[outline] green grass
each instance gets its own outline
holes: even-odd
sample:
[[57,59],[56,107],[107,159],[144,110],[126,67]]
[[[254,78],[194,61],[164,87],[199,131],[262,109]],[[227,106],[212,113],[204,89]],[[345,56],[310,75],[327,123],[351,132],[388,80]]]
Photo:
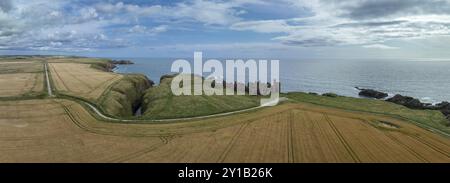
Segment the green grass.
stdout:
[[133,110],[139,102],[144,92],[149,86],[146,76],[137,74],[135,75],[126,75],[121,79],[110,86],[99,99],[97,103],[100,107],[102,111],[109,115],[120,118],[125,117],[129,117],[133,116]]
[[440,111],[434,110],[415,110],[407,108],[403,106],[380,100],[371,99],[367,99],[347,97],[338,96],[334,98],[309,94],[298,92],[283,94],[283,96],[298,102],[303,102],[337,108],[354,111],[368,112],[372,113],[383,114],[399,118],[411,120],[415,122],[423,125],[427,127],[432,127],[440,130],[447,133],[450,133],[449,122]]
[[259,98],[255,96],[239,96],[235,95],[231,96],[220,96],[216,95],[210,96],[203,95],[197,96],[176,96],[171,93],[170,85],[173,78],[167,77],[163,77],[160,85],[149,89],[144,96],[143,107],[144,113],[142,118],[151,119],[164,119],[179,118],[201,116],[209,115],[240,110],[258,106],[259,104]]

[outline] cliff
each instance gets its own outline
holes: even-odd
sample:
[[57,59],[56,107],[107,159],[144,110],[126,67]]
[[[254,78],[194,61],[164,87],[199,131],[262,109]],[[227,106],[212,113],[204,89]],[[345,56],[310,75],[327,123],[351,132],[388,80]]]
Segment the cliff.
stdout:
[[117,117],[126,117],[133,116],[134,112],[140,107],[143,95],[147,89],[153,86],[153,81],[149,80],[145,75],[137,74],[127,75],[122,79],[112,85],[108,92],[105,93],[100,100],[99,105],[106,114]]

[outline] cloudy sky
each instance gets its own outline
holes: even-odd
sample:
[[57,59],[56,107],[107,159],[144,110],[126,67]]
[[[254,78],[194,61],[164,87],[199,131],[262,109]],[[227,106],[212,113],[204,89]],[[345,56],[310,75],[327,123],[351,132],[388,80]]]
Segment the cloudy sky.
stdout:
[[214,57],[331,58],[432,58],[441,59],[450,58],[450,0],[276,0],[180,0],[174,1],[152,0],[0,0],[0,54],[60,54],[111,57],[185,57],[192,56],[194,51],[203,51],[206,56]]

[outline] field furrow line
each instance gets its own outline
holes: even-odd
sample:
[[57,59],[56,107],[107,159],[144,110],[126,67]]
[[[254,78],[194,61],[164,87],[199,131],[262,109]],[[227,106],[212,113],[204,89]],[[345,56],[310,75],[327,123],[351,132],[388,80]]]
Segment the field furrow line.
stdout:
[[87,82],[79,78],[78,75],[73,74],[73,72],[72,72],[73,70],[69,71],[66,69],[63,70],[63,71],[72,78],[78,81],[91,90],[92,90],[92,87],[91,86],[87,84]]
[[[69,90],[68,86],[66,84],[62,78],[52,64],[49,64],[50,68],[51,66],[51,71],[54,72],[57,77],[57,79],[63,86],[65,90]],[[58,83],[57,81],[55,82]],[[56,90],[56,87],[55,88]]]
[[245,122],[247,123],[242,124],[238,130],[233,136],[230,142],[227,146],[223,152],[219,157],[219,158],[218,162],[223,163],[228,154],[231,150],[234,145],[235,145],[237,140],[244,130],[249,126],[250,122]]
[[333,123],[333,122],[326,113],[322,113],[325,119],[328,123],[338,138],[339,140],[344,146],[347,151],[355,162],[360,163],[361,161],[357,155],[353,150],[351,147],[340,132],[337,128]]
[[141,150],[128,154],[124,155],[108,160],[104,161],[106,162],[115,163],[122,163],[135,158],[142,156],[155,150],[164,145],[166,145],[167,144],[163,142],[159,142],[159,143],[153,145],[147,148],[145,148]]
[[419,154],[415,151],[414,150],[414,149],[407,145],[403,143],[397,139],[387,132],[383,133],[394,142],[399,145],[403,147],[409,152],[417,158],[424,162],[430,163],[429,162],[426,158],[425,158]]
[[295,161],[294,143],[293,130],[294,130],[293,125],[294,117],[293,110],[289,110],[291,111],[288,111],[289,118],[288,119],[288,139],[288,162],[290,163],[294,163]]
[[[31,91],[36,91],[39,86],[38,84],[39,82],[39,78],[43,76],[45,73],[40,73],[43,75],[41,75],[38,73],[36,73],[34,77],[34,81],[33,85],[31,89]],[[43,85],[45,85],[45,82],[43,82]],[[42,91],[43,91],[45,87],[43,87]]]
[[438,147],[437,147],[434,145],[426,141],[419,137],[412,135],[408,135],[411,137],[415,139],[421,143],[429,147],[435,151],[447,157],[448,158],[450,158],[450,154],[447,152],[446,152]]
[[101,83],[97,86],[95,87],[89,92],[87,93],[92,93],[97,90],[99,89],[103,89],[101,88],[106,85],[108,86],[115,82],[118,78],[119,80],[120,75],[116,75],[118,76],[112,77],[112,78],[105,81]]
[[[119,135],[114,133],[106,132],[102,131],[94,130],[84,125],[71,113],[69,108],[62,104],[60,104],[64,110],[67,115],[73,123],[74,124],[81,129],[88,132],[101,135],[118,136],[128,136],[126,135]],[[132,137],[134,136],[130,136],[128,137]]]
[[58,134],[56,135],[50,135],[34,136],[18,137],[0,137],[0,141],[21,141],[36,140],[47,139],[60,137],[62,135]]
[[[96,130],[90,128],[84,125],[76,119],[76,117],[69,111],[71,110],[66,107],[67,106],[63,106],[63,108],[65,111],[67,115],[74,124],[81,129],[88,132],[101,135],[115,136],[132,137],[143,137],[145,136],[135,135],[127,135],[117,134],[112,132],[108,132]],[[147,136],[150,137],[152,136]],[[145,137],[147,137],[146,135]]]

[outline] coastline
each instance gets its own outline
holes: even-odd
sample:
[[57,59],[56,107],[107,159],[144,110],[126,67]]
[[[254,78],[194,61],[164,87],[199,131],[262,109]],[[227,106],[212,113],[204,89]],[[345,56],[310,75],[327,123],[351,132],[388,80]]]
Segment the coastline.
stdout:
[[[412,109],[427,110],[437,110],[441,111],[444,116],[450,121],[450,104],[446,101],[428,103],[422,100],[408,96],[404,96],[399,94],[387,93],[380,91],[372,89],[364,88],[357,86],[353,88],[359,91],[357,96],[347,96],[345,97],[374,99],[381,100],[393,103],[407,107]],[[111,72],[120,73],[118,67],[124,65],[128,66],[134,64],[134,62],[127,60],[121,60],[117,61],[113,59],[110,63],[114,64],[115,68],[111,70]],[[335,97],[341,95],[331,92],[327,92],[319,94],[323,96]],[[320,95],[317,93],[309,92],[307,93],[314,94]],[[303,91],[290,91],[293,92],[305,92]],[[291,92],[282,92],[286,94]]]
[[[282,92],[297,92],[295,91],[322,93],[332,92],[344,96],[360,98],[358,90],[353,87],[357,86],[387,92],[390,98],[398,94],[417,98],[422,102],[435,104],[445,101],[450,101],[450,95],[447,82],[445,78],[450,78],[450,73],[443,73],[450,64],[443,62],[420,62],[373,60],[375,61],[341,61],[337,64],[327,60],[325,61],[317,60],[311,61],[302,59],[292,60],[280,60],[280,77],[283,84]],[[114,72],[119,73],[141,73],[146,75],[157,83],[161,76],[170,72],[171,64],[175,59],[171,58],[116,58],[112,57],[109,59],[124,59],[133,61],[135,65],[119,65]],[[429,67],[434,69],[428,72],[419,69],[424,67]],[[362,70],[356,72],[355,67]],[[388,67],[396,68],[384,70]],[[192,61],[189,58],[185,60]]]

